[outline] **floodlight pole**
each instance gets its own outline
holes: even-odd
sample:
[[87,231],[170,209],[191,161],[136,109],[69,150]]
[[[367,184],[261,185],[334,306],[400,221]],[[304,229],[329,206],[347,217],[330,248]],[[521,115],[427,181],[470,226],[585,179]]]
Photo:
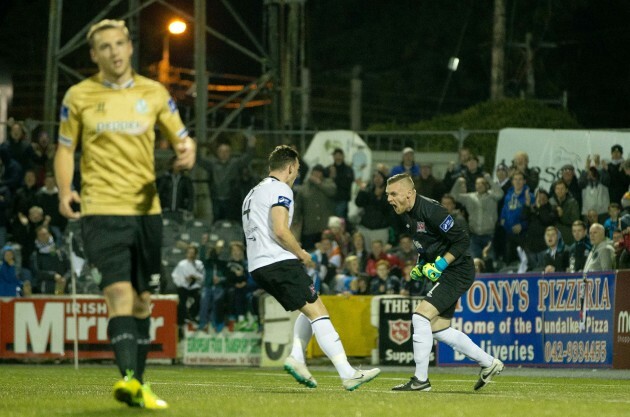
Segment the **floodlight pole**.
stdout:
[[59,62],[57,58],[59,50],[63,0],[50,0],[49,24],[48,31],[49,29],[46,62],[46,70],[44,98],[44,112],[45,130],[52,139],[54,136],[54,124],[56,112],[57,98]]
[[194,61],[196,90],[195,105],[195,135],[198,143],[205,143],[207,136],[207,119],[206,114],[208,106],[208,78],[206,68],[206,0],[195,0],[194,26],[195,48]]

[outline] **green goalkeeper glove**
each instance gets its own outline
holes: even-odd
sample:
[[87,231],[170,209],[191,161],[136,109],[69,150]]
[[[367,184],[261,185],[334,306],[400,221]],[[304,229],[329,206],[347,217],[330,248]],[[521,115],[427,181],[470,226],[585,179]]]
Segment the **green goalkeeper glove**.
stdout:
[[423,266],[422,271],[423,275],[425,276],[433,282],[435,282],[439,279],[441,275],[444,270],[448,266],[448,262],[442,257],[438,256],[434,263],[428,263]]
[[422,271],[423,267],[426,263],[424,260],[419,260],[416,266],[411,270],[410,275],[411,279],[416,281],[421,280],[424,276]]

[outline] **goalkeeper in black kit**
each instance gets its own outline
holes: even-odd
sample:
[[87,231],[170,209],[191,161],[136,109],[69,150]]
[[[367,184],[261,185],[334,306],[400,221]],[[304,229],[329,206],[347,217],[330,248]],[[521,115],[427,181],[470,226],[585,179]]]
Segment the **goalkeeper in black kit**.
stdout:
[[402,218],[418,252],[417,264],[410,273],[413,280],[430,279],[433,283],[433,287],[416,309],[412,316],[413,330],[413,350],[416,367],[414,375],[408,382],[393,387],[393,391],[431,391],[431,386],[428,376],[429,359],[434,339],[445,343],[472,360],[478,362],[481,367],[479,379],[473,389],[479,390],[504,369],[504,364],[484,351],[465,334],[450,327],[458,300],[471,286],[475,278],[475,271],[472,259],[468,253],[469,239],[466,229],[456,222],[446,209],[435,201],[416,194],[412,178],[406,174],[399,174],[388,178],[386,190],[388,201]]

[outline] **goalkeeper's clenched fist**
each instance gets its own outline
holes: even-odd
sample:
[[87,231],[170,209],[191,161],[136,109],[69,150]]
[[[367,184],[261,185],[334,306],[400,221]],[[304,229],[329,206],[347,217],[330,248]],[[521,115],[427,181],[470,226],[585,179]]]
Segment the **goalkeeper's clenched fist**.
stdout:
[[422,279],[424,275],[422,271],[423,267],[426,263],[424,260],[420,259],[415,267],[411,270],[410,275],[411,279],[417,281]]

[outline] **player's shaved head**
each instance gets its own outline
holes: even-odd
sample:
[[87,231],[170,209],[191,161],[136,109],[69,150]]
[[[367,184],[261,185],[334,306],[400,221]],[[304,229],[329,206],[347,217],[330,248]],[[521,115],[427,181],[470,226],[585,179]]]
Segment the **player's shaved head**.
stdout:
[[409,189],[414,188],[414,183],[412,179],[409,175],[405,173],[400,173],[402,174],[397,174],[391,177],[387,180],[387,185],[390,185],[396,183],[400,183],[400,187],[403,189]]

